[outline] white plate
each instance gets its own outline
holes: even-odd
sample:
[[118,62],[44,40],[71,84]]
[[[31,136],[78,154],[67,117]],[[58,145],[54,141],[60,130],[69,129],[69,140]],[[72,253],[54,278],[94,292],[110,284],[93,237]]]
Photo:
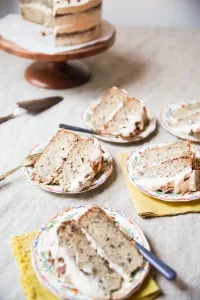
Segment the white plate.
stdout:
[[[56,185],[48,185],[40,183],[37,182],[32,179],[31,178],[32,167],[25,167],[24,169],[25,173],[32,183],[37,186],[45,190],[46,191],[59,194],[76,194],[83,193],[96,188],[103,184],[108,178],[111,174],[113,170],[113,160],[109,152],[105,151],[104,147],[103,149],[105,152],[104,151],[103,158],[103,165],[101,170],[95,177],[91,185],[92,186],[87,187],[81,191],[77,192],[64,192],[61,187],[62,186]],[[49,141],[46,141],[42,143],[37,145],[31,150],[30,154],[33,154],[43,152],[43,151],[47,145],[48,145]]]
[[[46,239],[51,233],[55,232],[62,222],[69,220],[75,220],[81,215],[87,211],[91,206],[89,205],[80,205],[80,206],[69,208],[61,212],[55,216],[50,220],[44,224],[38,233],[33,244],[32,249],[32,264],[35,272],[40,282],[43,286],[54,294],[62,300],[66,299],[71,300],[95,300],[93,299],[82,295],[73,285],[68,282],[61,276],[59,278],[52,265],[48,261],[48,250],[45,252],[40,250],[40,246],[44,238]],[[102,208],[105,212],[112,217],[117,226],[126,234],[144,246],[145,248],[150,249],[149,245],[143,233],[136,223],[131,220],[124,215],[120,212],[114,209],[103,207]],[[125,299],[129,296],[134,293],[139,289],[149,272],[149,263],[146,261],[144,261],[144,265],[137,271],[135,273],[133,280],[129,286],[125,287],[120,291],[115,294],[112,299],[114,300]]]
[[[163,109],[160,115],[160,118],[162,126],[169,132],[174,135],[182,139],[191,140],[196,142],[200,142],[200,137],[199,139],[195,137],[192,135],[183,133],[179,131],[175,130],[171,127],[173,112],[174,111],[179,108],[181,108],[182,105],[186,105],[190,103],[188,101],[188,103],[180,103],[178,104],[174,103],[167,106]],[[191,103],[195,103],[196,102],[191,102]]]
[[[139,141],[147,137],[152,133],[153,133],[156,127],[156,119],[147,109],[147,113],[149,120],[149,122],[148,127],[147,125],[144,131],[143,131],[138,135],[130,138],[126,140],[127,139],[122,139],[121,137],[109,136],[104,136],[96,135],[97,138],[108,142],[119,143],[130,143],[134,142]],[[81,122],[84,127],[85,128],[89,129],[93,129],[88,121],[88,117],[92,114],[93,110],[93,108],[97,105],[90,105],[90,106],[86,108],[81,116]]]
[[[148,190],[142,187],[136,183],[134,176],[135,171],[137,164],[137,158],[139,154],[147,149],[149,150],[149,149],[157,147],[165,146],[172,143],[160,143],[158,144],[146,144],[141,146],[132,153],[124,162],[125,166],[126,175],[129,181],[139,190],[145,194],[151,197],[170,202],[186,202],[200,199],[200,191],[194,192],[189,192],[183,195],[175,193],[175,192],[166,193],[157,191],[156,192]],[[196,157],[200,159],[200,152],[196,149],[194,149],[196,153]],[[151,199],[148,200],[151,201]]]

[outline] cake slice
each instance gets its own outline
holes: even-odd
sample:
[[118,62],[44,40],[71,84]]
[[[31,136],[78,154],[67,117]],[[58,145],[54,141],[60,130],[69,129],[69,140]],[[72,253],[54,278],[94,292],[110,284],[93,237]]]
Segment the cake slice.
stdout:
[[115,224],[114,221],[99,207],[95,206],[90,209],[83,215],[79,218],[78,223],[81,229],[91,243],[92,246],[97,250],[98,254],[104,258],[108,262],[110,267],[120,274],[124,280],[131,281],[131,277],[134,275],[135,271],[143,265],[143,259],[142,257],[136,248],[133,242],[130,241],[129,237],[124,234]]
[[171,128],[175,129],[175,130],[186,134],[199,136],[200,138],[200,112],[197,112],[188,116],[186,116],[182,118],[176,119],[176,121],[171,124]]
[[183,104],[182,103],[181,108],[178,109],[173,112],[173,117],[176,118],[183,118],[193,114],[199,111],[200,111],[200,101],[196,101],[198,102],[187,104]]
[[64,191],[76,192],[82,190],[86,187],[91,185],[92,181],[97,173],[101,170],[102,156],[102,149],[100,144],[97,139],[92,138],[88,139],[84,138],[79,138],[75,143],[71,149],[62,165],[54,176],[54,182],[60,184]]
[[112,292],[119,290],[122,284],[122,277],[109,267],[109,265],[103,258],[98,255],[96,250],[91,245],[75,221],[66,221],[57,229],[57,247],[51,247],[49,253],[52,264],[56,267],[55,262],[61,261],[62,265],[62,272],[60,272],[60,267],[57,271],[59,276],[65,276],[73,285],[81,293],[85,296],[92,297],[99,300],[106,299],[110,299]]
[[152,166],[148,166],[142,169],[137,171],[134,176],[136,184],[144,188],[148,190],[155,191],[160,190],[164,192],[173,191],[176,193],[185,193],[191,191],[197,191],[199,188],[199,170],[193,170],[193,158],[189,157],[185,158],[177,158],[168,160]]
[[119,108],[123,106],[123,102],[127,95],[126,91],[119,89],[116,87],[112,87],[106,94],[99,104],[93,109],[93,113],[89,116],[89,120],[88,120],[94,130],[98,130],[99,131],[104,130],[104,125],[111,120]]
[[127,138],[138,134],[143,130],[145,126],[148,122],[148,118],[147,116],[146,109],[142,103],[138,100],[134,98],[132,98],[126,97],[123,102],[123,106],[116,112],[112,119],[105,126],[105,128],[102,133],[114,135],[116,136],[127,137]]
[[32,22],[41,24],[46,26],[53,27],[55,25],[53,13],[53,5],[52,0],[21,0],[21,14],[23,17],[24,18]]
[[54,33],[55,41],[55,45],[58,46],[67,46],[72,45],[83,44],[95,39],[99,37],[101,33],[101,24],[98,24],[91,27],[92,26],[86,26],[82,24],[82,25],[70,27],[68,25],[56,26]]
[[60,129],[56,134],[51,140],[40,157],[35,164],[32,173],[31,178],[36,181],[40,183],[48,184],[52,183],[52,182],[54,178],[54,172],[61,167],[64,158],[65,159],[66,158],[68,153],[69,153],[72,146],[77,140],[78,142],[79,137],[73,133],[68,131],[64,129]]
[[192,152],[191,147],[191,141],[187,140],[188,141],[173,143],[168,144],[165,146],[152,148],[148,148],[144,151],[139,152],[139,154],[137,158],[137,167],[140,168],[144,166],[149,166],[158,164],[162,162],[167,161],[170,159],[181,158],[189,158],[196,155]]

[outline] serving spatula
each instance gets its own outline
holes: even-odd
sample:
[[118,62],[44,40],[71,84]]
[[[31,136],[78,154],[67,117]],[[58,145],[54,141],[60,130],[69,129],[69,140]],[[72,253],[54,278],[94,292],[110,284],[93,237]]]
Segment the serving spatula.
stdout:
[[0,124],[15,117],[19,115],[20,111],[26,110],[29,113],[36,114],[45,110],[57,104],[64,99],[62,98],[64,97],[57,96],[53,96],[55,97],[50,97],[32,100],[17,102],[17,107],[14,111],[14,112],[4,117],[0,117]]

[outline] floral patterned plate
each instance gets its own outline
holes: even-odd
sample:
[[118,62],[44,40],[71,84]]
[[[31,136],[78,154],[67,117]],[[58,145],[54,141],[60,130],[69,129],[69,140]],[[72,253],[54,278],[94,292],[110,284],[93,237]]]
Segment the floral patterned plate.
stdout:
[[[153,133],[156,127],[156,118],[147,110],[148,117],[149,119],[149,123],[145,130],[138,135],[127,139],[124,139],[120,137],[110,136],[104,136],[96,135],[97,138],[108,142],[119,143],[130,143],[138,141],[143,139],[147,137],[152,133]],[[93,129],[91,124],[89,122],[89,117],[93,112],[93,108],[97,105],[94,105],[87,107],[84,111],[81,117],[81,122],[84,127],[85,128],[93,130],[91,129]]]
[[[32,256],[32,264],[39,281],[46,288],[62,300],[92,300],[92,298],[82,295],[71,283],[66,281],[62,275],[58,276],[51,264],[48,261],[48,247],[46,246],[49,241],[53,241],[52,237],[62,222],[68,220],[75,220],[92,206],[88,205],[80,205],[80,206],[69,208],[62,211],[47,222],[42,227],[39,231],[36,237],[31,250]],[[114,209],[103,207],[102,208],[108,215],[112,217],[117,226],[126,234],[138,242],[142,244],[145,248],[150,249],[147,241],[142,231],[135,223],[120,212]],[[130,285],[124,286],[123,289],[116,293],[112,298],[114,300],[125,299],[139,289],[147,275],[149,271],[149,263],[144,260],[144,265],[136,272]]]
[[[125,167],[126,175],[129,181],[139,190],[145,194],[151,197],[170,202],[185,202],[200,199],[200,191],[194,192],[189,192],[183,195],[175,193],[176,192],[165,193],[161,191],[156,191],[156,192],[148,190],[145,189],[136,183],[134,176],[136,170],[138,155],[139,157],[139,153],[145,151],[145,150],[157,147],[161,147],[172,143],[161,143],[157,144],[146,144],[139,147],[124,161]],[[200,159],[200,153],[196,148],[192,150],[196,152],[197,159]]]
[[[59,194],[76,194],[86,192],[90,190],[94,189],[103,184],[108,178],[111,174],[113,170],[113,160],[109,152],[105,151],[105,149],[104,148],[103,161],[103,165],[101,170],[95,177],[92,183],[92,185],[86,188],[79,192],[64,192],[61,187],[62,186],[56,185],[47,185],[40,183],[37,182],[32,179],[31,178],[32,167],[25,167],[24,170],[25,173],[34,185],[38,186],[46,191]],[[46,141],[42,143],[37,145],[31,150],[30,154],[33,154],[42,152],[45,148],[49,142],[50,141]]]
[[200,138],[194,136],[190,134],[183,133],[177,129],[175,130],[171,125],[174,119],[173,116],[173,111],[174,111],[189,103],[196,103],[194,102],[189,102],[187,103],[183,103],[175,104],[177,103],[171,104],[169,105],[164,108],[161,113],[160,116],[161,123],[164,128],[165,129],[172,134],[182,139],[191,140],[196,142],[200,142]]

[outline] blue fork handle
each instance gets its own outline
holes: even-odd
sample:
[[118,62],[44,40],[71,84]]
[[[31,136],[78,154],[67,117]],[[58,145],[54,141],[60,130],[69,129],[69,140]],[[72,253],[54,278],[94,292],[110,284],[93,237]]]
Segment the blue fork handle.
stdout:
[[135,242],[137,248],[144,258],[156,269],[166,278],[171,281],[175,280],[177,275],[175,271],[161,260],[157,257],[151,252],[145,248],[140,244],[136,242]]
[[74,131],[83,132],[93,134],[97,134],[95,131],[88,129],[78,127],[64,124],[59,124],[59,128],[63,128]]

